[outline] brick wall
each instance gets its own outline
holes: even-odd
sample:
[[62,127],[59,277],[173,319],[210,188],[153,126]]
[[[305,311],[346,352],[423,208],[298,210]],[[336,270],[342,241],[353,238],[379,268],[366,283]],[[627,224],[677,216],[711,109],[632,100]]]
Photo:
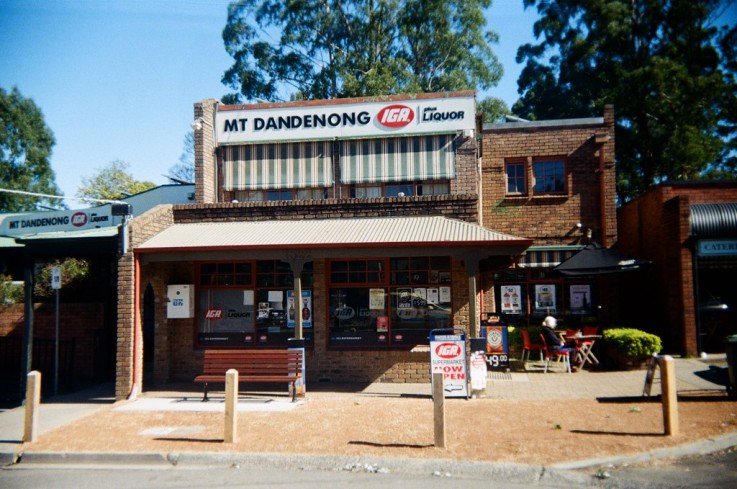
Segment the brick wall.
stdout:
[[216,202],[218,194],[218,184],[219,180],[217,172],[214,131],[215,123],[215,113],[217,102],[216,98],[199,102],[194,105],[194,120],[202,118],[202,123],[199,129],[194,129],[195,145],[195,179],[196,183],[195,192],[195,202],[200,203]]
[[[482,140],[482,185],[483,223],[485,227],[518,236],[533,238],[536,244],[579,244],[584,241],[583,231],[591,227],[593,240],[606,245],[614,244],[617,238],[614,161],[614,129],[613,108],[607,107],[603,124],[527,125],[510,124],[510,129],[500,124],[484,130]],[[532,162],[535,157],[560,157],[566,161],[566,182],[567,192],[563,195],[533,196],[531,190],[533,185]],[[528,194],[524,196],[506,196],[505,162],[512,161],[526,161]],[[583,225],[581,231],[574,226],[579,222]]]
[[[99,355],[106,355],[107,351],[103,348],[98,349],[94,339],[104,333],[104,312],[102,303],[59,303],[59,337],[60,341],[74,340],[74,366],[72,374],[75,380],[91,380],[95,378],[95,362],[103,362]],[[56,336],[56,310],[54,304],[48,303],[36,303],[33,309],[33,337],[43,339],[54,340]],[[7,306],[0,306],[0,337],[22,337],[25,326],[25,312],[23,303]]]

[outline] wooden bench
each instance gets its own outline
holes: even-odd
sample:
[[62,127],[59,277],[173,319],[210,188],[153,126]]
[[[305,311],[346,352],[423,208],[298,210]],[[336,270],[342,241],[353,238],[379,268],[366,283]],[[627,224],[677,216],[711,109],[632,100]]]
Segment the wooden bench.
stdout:
[[246,382],[263,383],[287,382],[291,385],[292,401],[296,401],[296,382],[302,375],[303,354],[301,350],[284,350],[205,350],[203,373],[195,377],[194,382],[199,383],[204,383],[204,395],[202,401],[208,401],[208,383],[215,382],[225,382],[226,372],[230,369],[237,369],[239,383]]

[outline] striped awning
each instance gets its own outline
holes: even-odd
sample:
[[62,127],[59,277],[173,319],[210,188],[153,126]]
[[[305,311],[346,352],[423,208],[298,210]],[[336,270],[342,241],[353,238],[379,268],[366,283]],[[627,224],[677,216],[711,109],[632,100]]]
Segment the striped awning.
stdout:
[[517,263],[517,267],[522,268],[552,268],[558,265],[572,256],[583,248],[583,246],[574,246],[564,247],[559,246],[555,247],[530,247]]
[[341,182],[345,184],[406,181],[453,179],[455,175],[455,161],[454,134],[441,135],[343,141],[341,148],[340,168],[341,172]]
[[256,190],[325,187],[333,185],[332,157],[332,141],[316,141],[316,142],[259,144],[226,147],[223,162],[223,190]]

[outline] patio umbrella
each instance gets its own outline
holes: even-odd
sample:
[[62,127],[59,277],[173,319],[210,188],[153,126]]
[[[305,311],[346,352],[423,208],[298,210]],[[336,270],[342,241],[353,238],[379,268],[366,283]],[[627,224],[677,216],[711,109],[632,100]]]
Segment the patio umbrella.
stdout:
[[592,242],[580,251],[554,268],[553,270],[568,276],[574,276],[595,275],[615,273],[645,269],[650,265],[650,261],[632,257],[615,250],[603,247],[596,242]]

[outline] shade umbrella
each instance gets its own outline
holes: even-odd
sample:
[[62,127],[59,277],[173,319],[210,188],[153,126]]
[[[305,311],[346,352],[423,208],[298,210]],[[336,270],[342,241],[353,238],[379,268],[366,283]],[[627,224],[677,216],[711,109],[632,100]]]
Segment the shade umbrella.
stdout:
[[612,249],[606,248],[595,242],[592,242],[570,258],[564,261],[554,268],[553,270],[567,276],[574,276],[597,275],[640,270],[647,268],[651,262],[633,257]]

